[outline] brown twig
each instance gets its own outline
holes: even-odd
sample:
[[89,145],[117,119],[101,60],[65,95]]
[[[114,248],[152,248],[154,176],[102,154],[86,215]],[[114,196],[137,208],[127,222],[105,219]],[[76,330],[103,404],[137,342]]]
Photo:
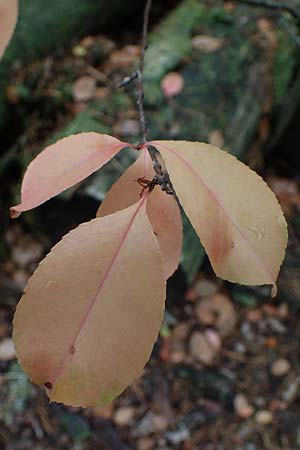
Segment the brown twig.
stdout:
[[140,122],[142,134],[142,143],[147,142],[148,134],[148,125],[146,120],[143,101],[144,99],[144,91],[143,78],[145,62],[145,54],[147,47],[149,20],[152,3],[152,0],[146,0],[146,5],[145,5],[143,22],[142,41],[141,53],[139,70],[137,72],[137,80],[138,102],[139,112],[140,118]]
[[[148,36],[149,20],[152,3],[152,0],[146,0],[143,19],[143,25],[142,38],[140,62],[139,69],[130,78],[137,79],[137,94],[138,98],[137,102],[139,109],[139,114],[142,137],[142,143],[137,147],[141,148],[148,140],[148,125],[145,114],[144,105],[144,88],[143,79],[145,63],[145,55],[148,43]],[[156,174],[149,184],[149,190],[153,190],[154,186],[159,185],[167,194],[173,195],[174,191],[170,181],[169,175],[163,170],[158,158],[158,152],[156,148],[150,145],[146,145],[147,149],[152,160],[154,169]]]
[[165,169],[163,169],[159,161],[158,156],[159,154],[156,148],[152,145],[147,145],[148,137],[148,125],[145,114],[144,105],[144,86],[143,79],[145,63],[145,55],[147,48],[148,33],[150,12],[152,4],[152,0],[146,0],[143,19],[143,24],[140,63],[138,69],[129,76],[125,77],[118,85],[119,88],[129,85],[136,80],[137,92],[137,103],[139,111],[139,116],[142,139],[140,143],[135,148],[139,150],[146,147],[152,160],[155,173],[153,180],[147,180],[143,178],[139,178],[137,181],[143,188],[143,190],[148,189],[149,191],[153,190],[156,185],[160,186],[162,190],[171,195],[175,194],[168,174]]
[[[138,102],[139,112],[140,124],[142,135],[142,144],[146,143],[148,139],[148,124],[145,116],[144,103],[144,88],[143,79],[145,63],[145,53],[147,48],[148,42],[148,34],[149,20],[152,3],[152,0],[146,0],[143,19],[142,43],[139,69],[137,71],[137,93],[138,97],[137,104]],[[152,147],[147,147],[152,160],[154,164],[154,168],[156,172],[161,169],[160,163],[159,163],[155,149]]]

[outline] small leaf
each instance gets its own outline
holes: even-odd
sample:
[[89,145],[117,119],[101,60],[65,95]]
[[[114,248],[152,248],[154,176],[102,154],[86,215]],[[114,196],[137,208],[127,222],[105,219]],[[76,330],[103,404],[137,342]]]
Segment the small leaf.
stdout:
[[166,98],[170,98],[175,96],[181,93],[183,89],[184,85],[184,80],[181,74],[180,74],[176,72],[170,72],[162,79],[161,86],[163,92]]
[[73,85],[73,96],[75,101],[78,102],[86,102],[95,97],[96,91],[97,82],[95,78],[91,76],[87,75],[85,75],[76,80]]
[[[147,205],[147,212],[155,234],[159,244],[161,253],[164,270],[166,275],[166,279],[170,277],[178,267],[182,246],[182,223],[180,211],[175,198],[162,191],[160,187],[156,187],[151,193],[148,198]],[[142,187],[135,181],[139,178],[145,177],[146,179],[151,180],[155,174],[150,156],[147,150],[144,149],[138,158],[127,170],[113,186],[107,194],[97,213],[97,217],[101,217],[126,208],[137,202],[140,197]]]
[[13,337],[19,362],[32,381],[39,385],[45,385],[51,400],[75,406],[101,406],[111,401],[139,376],[150,355],[161,325],[165,296],[165,281],[158,246],[146,213],[146,195],[138,203],[122,211],[81,225],[63,238],[43,261],[30,280],[25,293],[17,307],[15,316]]
[[253,171],[230,154],[210,145],[196,142],[176,141],[158,141],[149,143],[158,148],[165,162],[178,197],[184,209],[201,240],[217,275],[226,280],[243,284],[275,284],[285,252],[287,241],[287,225],[281,209],[274,194],[263,180]]
[[11,38],[15,28],[17,20],[18,12],[18,0],[0,0],[0,59],[1,59]]
[[21,203],[11,208],[11,215],[14,219],[19,216],[21,212],[29,210],[41,204],[70,187],[81,181],[100,168],[111,159],[123,148],[129,145],[110,136],[89,132],[74,135],[61,139],[41,152],[30,164],[25,173],[22,185],[21,194]]
[[192,40],[192,47],[193,49],[201,51],[205,53],[210,53],[214,52],[218,50],[222,47],[223,43],[222,39],[207,35],[196,35]]

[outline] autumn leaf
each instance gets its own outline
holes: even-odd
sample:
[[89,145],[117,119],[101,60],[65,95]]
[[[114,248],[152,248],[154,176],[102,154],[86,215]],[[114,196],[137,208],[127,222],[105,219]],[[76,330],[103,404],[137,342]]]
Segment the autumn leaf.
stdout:
[[230,154],[210,145],[196,142],[176,141],[156,141],[147,144],[155,146],[160,152],[164,160],[174,187],[180,201],[193,226],[198,234],[217,275],[228,281],[251,285],[268,284],[275,286],[278,274],[285,252],[287,241],[287,225],[281,209],[274,194],[263,180],[253,171]]
[[166,98],[170,98],[176,96],[181,93],[184,87],[184,80],[181,74],[180,74],[176,72],[170,72],[162,79],[161,83],[161,87],[164,94]]
[[21,191],[21,203],[11,208],[11,215],[14,219],[19,216],[21,212],[29,210],[41,204],[70,187],[81,181],[100,168],[111,159],[123,148],[129,145],[110,136],[89,132],[70,136],[60,140],[43,151],[31,162],[26,171],[23,179]]
[[158,245],[146,213],[146,194],[137,203],[122,211],[83,224],[63,238],[43,261],[30,280],[25,293],[18,305],[15,316],[13,338],[20,364],[33,382],[39,385],[45,385],[51,400],[75,406],[99,406],[111,401],[139,376],[150,355],[161,324],[165,297],[165,280]]
[[15,28],[17,20],[18,10],[18,0],[0,0],[0,59],[1,59],[11,38]]
[[193,49],[201,51],[205,53],[210,53],[214,52],[218,50],[222,47],[223,43],[222,39],[207,35],[196,35],[192,40],[192,47]]
[[[166,279],[170,277],[178,267],[182,244],[182,223],[180,211],[175,198],[162,191],[160,187],[156,187],[150,194],[147,201],[147,212],[155,234],[159,244],[161,253],[164,270],[166,275]],[[107,194],[97,213],[97,217],[101,217],[126,208],[139,200],[142,188],[136,180],[143,177],[151,181],[155,174],[152,162],[148,152],[145,148],[138,158],[127,170],[113,186]]]

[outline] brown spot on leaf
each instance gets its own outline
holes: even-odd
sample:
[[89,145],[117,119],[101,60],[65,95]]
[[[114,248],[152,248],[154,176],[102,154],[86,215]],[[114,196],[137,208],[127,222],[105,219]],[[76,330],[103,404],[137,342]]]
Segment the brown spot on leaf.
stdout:
[[210,229],[210,249],[209,254],[213,261],[215,266],[218,267],[224,260],[230,251],[233,247],[232,233],[230,228],[226,217],[222,210],[218,210],[213,221],[212,225]]

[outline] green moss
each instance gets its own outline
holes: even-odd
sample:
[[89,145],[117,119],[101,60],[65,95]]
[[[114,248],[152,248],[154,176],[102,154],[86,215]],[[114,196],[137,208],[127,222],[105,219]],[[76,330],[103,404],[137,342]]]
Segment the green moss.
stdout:
[[191,50],[190,37],[193,30],[202,23],[206,21],[208,9],[197,0],[188,0],[183,2],[161,23],[158,30],[152,32],[149,41],[149,48],[146,55],[145,70],[145,83],[158,80],[167,72],[177,66],[185,55],[189,54]]
[[108,133],[109,129],[100,123],[95,117],[92,111],[87,110],[80,113],[62,130],[54,134],[48,142],[47,144],[50,145],[58,140],[68,136],[74,134],[85,132],[90,132],[92,131],[102,133]]
[[275,104],[281,103],[284,99],[290,85],[295,68],[296,61],[295,54],[295,45],[291,41],[291,40],[282,30],[278,30],[278,48],[275,56],[274,65],[274,78],[275,100]]
[[1,403],[1,418],[8,427],[12,426],[17,415],[22,415],[26,409],[28,401],[34,395],[34,390],[26,375],[17,363],[11,363],[8,372],[2,376],[6,383]]

